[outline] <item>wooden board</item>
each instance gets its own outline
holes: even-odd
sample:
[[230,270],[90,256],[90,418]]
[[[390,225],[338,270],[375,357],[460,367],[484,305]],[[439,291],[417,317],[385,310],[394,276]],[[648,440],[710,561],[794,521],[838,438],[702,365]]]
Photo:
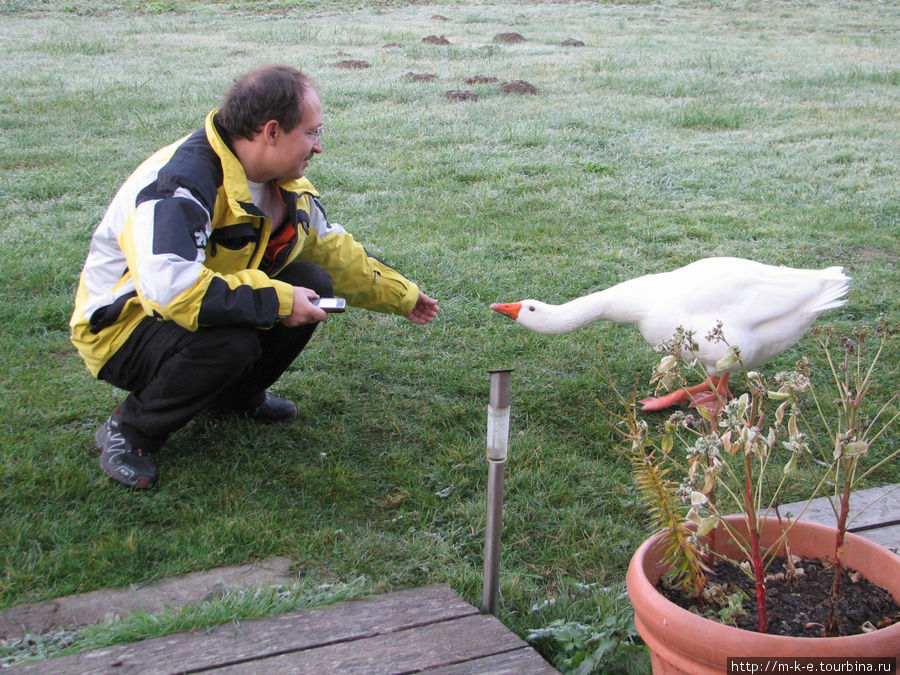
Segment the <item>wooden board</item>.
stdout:
[[154,674],[185,673],[211,670],[232,673],[396,673],[435,668],[444,673],[553,673],[557,672],[526,644],[493,616],[481,614],[446,585],[437,585],[339,603],[329,607],[222,625],[208,632],[183,633],[61,657],[22,666],[14,672],[67,673],[131,673]]
[[30,633],[41,634],[55,630],[67,630],[125,616],[132,612],[158,613],[167,608],[179,608],[189,604],[195,604],[211,597],[217,597],[228,590],[289,582],[291,561],[286,558],[270,558],[266,560],[243,565],[218,568],[148,583],[136,584],[123,588],[96,591],[0,610],[0,638],[20,638]]
[[[900,485],[895,484],[853,492],[850,496],[848,530],[900,554]],[[836,527],[836,514],[828,498],[820,497],[815,499],[808,505],[804,502],[782,505],[779,510],[782,515],[795,517],[802,513],[801,520]]]

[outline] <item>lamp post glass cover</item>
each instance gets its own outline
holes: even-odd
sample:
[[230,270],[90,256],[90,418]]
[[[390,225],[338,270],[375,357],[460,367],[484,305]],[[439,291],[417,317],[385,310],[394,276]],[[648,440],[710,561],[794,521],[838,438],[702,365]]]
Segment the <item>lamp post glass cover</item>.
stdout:
[[488,408],[487,439],[487,458],[491,461],[506,461],[508,452],[508,444],[510,409],[510,382],[511,370],[496,370],[490,372],[490,400]]

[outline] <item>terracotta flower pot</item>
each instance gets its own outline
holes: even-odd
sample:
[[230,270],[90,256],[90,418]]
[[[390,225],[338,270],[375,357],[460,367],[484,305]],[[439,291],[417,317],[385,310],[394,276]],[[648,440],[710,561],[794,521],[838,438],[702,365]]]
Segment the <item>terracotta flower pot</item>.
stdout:
[[[656,590],[655,585],[665,570],[659,563],[664,551],[658,534],[645,541],[632,556],[626,579],[627,589],[634,609],[636,627],[650,650],[653,671],[655,675],[685,673],[691,675],[725,673],[728,657],[900,657],[900,623],[866,634],[829,638],[791,637],[763,634],[726,625],[698,616],[670,602]],[[859,536],[846,534],[844,565],[858,570],[867,580],[885,588],[900,603],[900,557],[883,547]],[[828,558],[834,547],[835,529],[810,523],[797,522],[788,535],[792,553],[807,558]],[[716,536],[716,549],[733,557],[737,552],[721,524]],[[762,538],[763,546],[770,546],[781,534],[776,520],[768,519]],[[727,518],[738,531],[743,527],[743,517],[734,516]]]

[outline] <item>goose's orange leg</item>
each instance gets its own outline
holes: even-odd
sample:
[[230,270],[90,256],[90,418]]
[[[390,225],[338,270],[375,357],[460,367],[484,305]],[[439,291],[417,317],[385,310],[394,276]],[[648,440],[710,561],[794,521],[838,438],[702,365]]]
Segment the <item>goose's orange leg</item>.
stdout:
[[644,411],[653,411],[665,409],[675,405],[682,404],[690,400],[695,400],[695,397],[702,392],[717,386],[719,378],[710,378],[702,383],[688,387],[682,388],[660,397],[653,397],[645,399],[640,402]]
[[691,407],[705,407],[711,411],[716,412],[722,408],[725,402],[732,398],[732,394],[728,386],[730,372],[726,372],[718,381],[715,385],[715,390],[704,393],[700,393],[692,399]]
[[730,373],[726,372],[721,378],[711,377],[699,384],[682,388],[661,397],[652,397],[640,401],[643,411],[654,411],[689,402],[691,407],[703,406],[712,409],[720,407],[722,401],[728,401],[732,396],[728,384]]

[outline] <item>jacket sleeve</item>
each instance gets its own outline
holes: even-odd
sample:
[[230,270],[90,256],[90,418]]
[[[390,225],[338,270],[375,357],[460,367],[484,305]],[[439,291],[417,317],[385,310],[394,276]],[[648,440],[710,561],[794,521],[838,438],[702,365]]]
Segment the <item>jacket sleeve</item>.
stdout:
[[308,232],[298,258],[316,263],[331,275],[336,295],[346,298],[349,304],[378,312],[405,315],[412,311],[418,299],[418,286],[381,260],[373,256],[340,225],[328,221],[318,200],[310,195]]
[[274,324],[278,316],[289,313],[293,299],[290,285],[270,279],[260,270],[249,269],[230,274],[215,273],[204,265],[206,244],[211,233],[210,212],[192,191],[180,186],[167,194],[152,195],[140,200],[121,233],[119,243],[126,257],[139,299],[148,314],[173,321],[190,330],[203,326],[239,326],[268,327]]

